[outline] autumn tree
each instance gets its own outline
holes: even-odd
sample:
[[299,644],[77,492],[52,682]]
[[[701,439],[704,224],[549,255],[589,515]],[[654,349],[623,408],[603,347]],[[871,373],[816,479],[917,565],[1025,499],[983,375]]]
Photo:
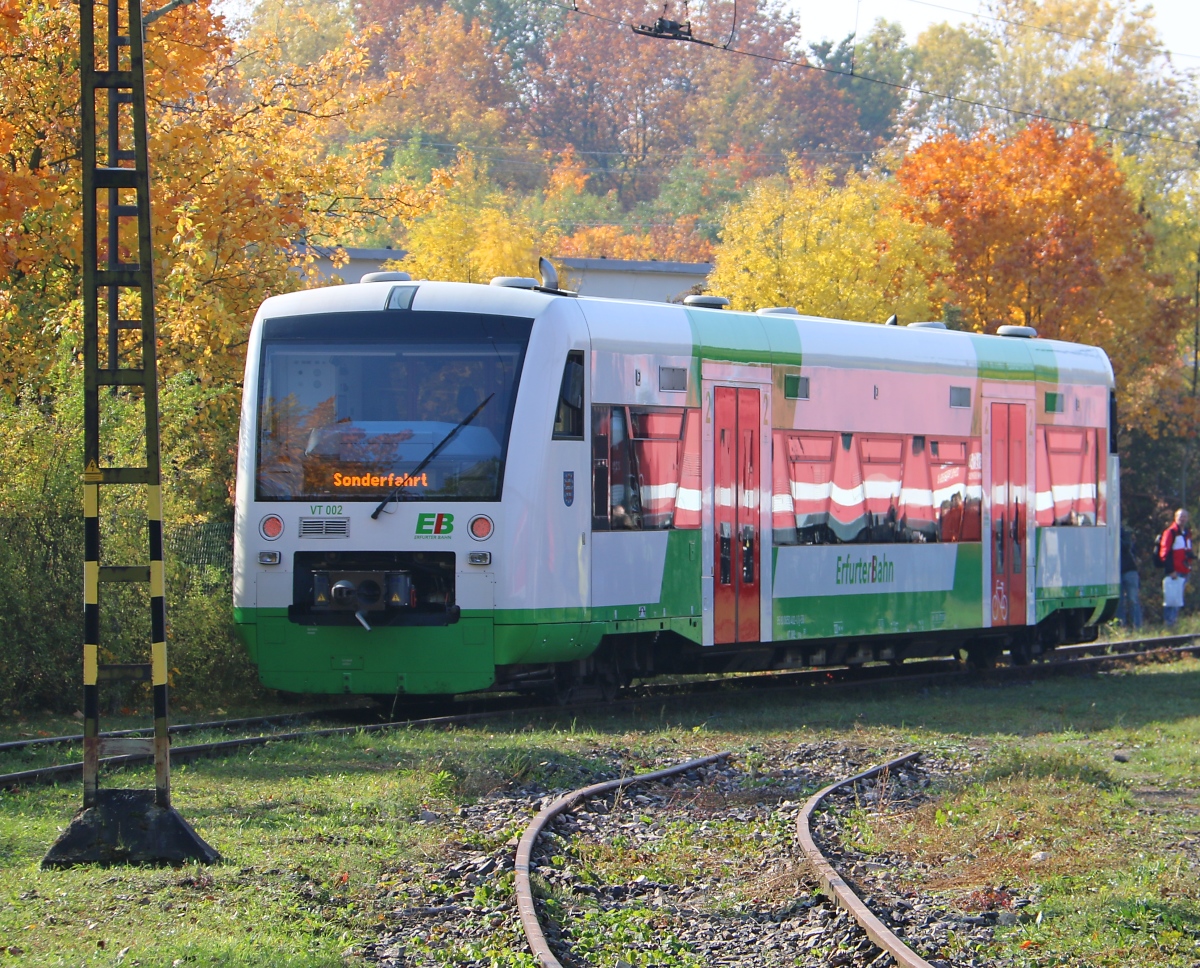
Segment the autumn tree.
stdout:
[[562,9],[537,0],[447,0],[443,2],[424,0],[353,0],[352,7],[355,26],[361,31],[378,27],[380,31],[372,50],[378,63],[385,64],[388,40],[401,34],[411,13],[418,8],[426,7],[436,14],[448,9],[459,15],[463,24],[478,24],[494,41],[496,49],[502,52],[509,66],[508,84],[519,84],[529,52],[539,48],[561,28]]
[[[914,84],[931,93],[918,99],[910,122],[914,131],[928,133],[945,123],[961,136],[971,137],[985,126],[1000,135],[1013,135],[1032,114],[1135,132],[1182,133],[1193,126],[1196,101],[1195,83],[1172,65],[1153,22],[1153,9],[1127,0],[994,0],[987,16],[962,29],[936,25],[917,38]],[[941,94],[955,95],[965,100],[947,105]]]
[[[247,74],[254,75],[269,69],[271,62],[301,67],[312,64],[341,45],[353,32],[350,5],[340,0],[326,0],[316,3],[311,0],[257,0],[247,18],[244,51],[251,55],[242,61]],[[271,50],[273,55],[265,59],[254,56],[257,51]]]
[[[597,186],[601,193],[615,187],[625,201],[651,196],[655,183],[650,164],[684,143],[683,112],[689,89],[689,45],[654,42],[637,36],[618,22],[573,20],[530,58],[527,71],[525,131],[547,149],[560,151],[570,144],[608,174]],[[597,11],[615,21],[636,21],[654,17],[639,5],[627,7],[618,0],[603,0]]]
[[643,207],[643,211],[658,219],[693,217],[696,230],[711,243],[717,242],[724,213],[728,206],[742,200],[750,183],[774,171],[778,159],[765,157],[761,152],[734,145],[725,154],[711,150],[687,149],[665,175],[657,196]]
[[1085,129],[1059,136],[1049,124],[1037,123],[1004,141],[988,131],[966,141],[950,133],[921,146],[904,160],[896,176],[908,199],[906,209],[913,219],[944,231],[951,240],[950,263],[942,273],[971,330],[990,333],[1005,322],[1033,326],[1043,336],[1102,346],[1112,359],[1125,402],[1152,424],[1162,419],[1162,380],[1174,367],[1179,311],[1165,279],[1150,272],[1152,244],[1147,225],[1112,158]]
[[835,45],[832,41],[822,41],[809,45],[814,63],[835,72],[830,79],[834,86],[848,95],[858,114],[858,125],[871,143],[882,144],[891,140],[905,104],[905,87],[911,79],[913,52],[905,41],[903,27],[880,18],[862,38],[852,34]]
[[385,34],[383,28],[373,28],[367,43],[372,56],[364,66],[369,75],[386,81],[393,76],[403,76],[404,85],[389,85],[393,88],[360,123],[370,135],[382,137],[393,143],[415,133],[429,141],[449,148],[464,143],[475,145],[497,143],[510,127],[514,94],[509,85],[509,59],[498,47],[489,29],[477,21],[468,21],[451,6],[436,7],[410,7],[401,21]]
[[653,260],[704,263],[713,259],[713,245],[697,229],[695,216],[686,216],[672,221],[651,222],[639,231],[631,231],[619,225],[603,225],[578,229],[574,234],[564,237],[555,250],[561,256],[639,260],[646,261]]
[[751,310],[771,306],[790,305],[807,314],[881,322],[894,313],[904,322],[941,318],[942,287],[931,275],[946,267],[947,237],[942,228],[914,223],[905,216],[898,187],[883,179],[852,176],[840,187],[828,171],[812,175],[795,166],[786,177],[757,182],[744,203],[733,208],[726,220],[710,281],[711,290],[730,298],[735,308]]
[[703,47],[696,51],[686,118],[690,141],[697,149],[723,157],[739,152],[757,161],[757,176],[783,172],[790,154],[804,157],[814,166],[840,170],[857,165],[874,140],[862,130],[859,113],[850,96],[840,89],[836,75],[806,66],[798,17],[777,5],[760,2],[734,4],[721,0],[705,6],[692,27],[710,39],[730,40],[738,54]]
[[[209,509],[219,509],[227,499],[245,343],[254,310],[266,295],[302,285],[302,260],[292,243],[306,242],[337,246],[364,223],[416,214],[423,204],[421,194],[401,185],[375,190],[384,147],[375,141],[331,151],[328,133],[389,93],[386,84],[368,84],[363,78],[367,55],[361,39],[344,44],[304,68],[286,63],[274,41],[236,51],[224,21],[205,0],[198,0],[154,21],[147,31],[146,52],[156,293],[163,379],[185,372],[205,390],[188,426],[207,448]],[[20,18],[9,17],[0,58],[0,122],[9,145],[9,181],[0,227],[8,257],[0,272],[0,320],[8,333],[0,356],[5,387],[11,395],[55,395],[51,377],[66,345],[78,347],[81,337],[80,286],[80,153],[77,7],[62,2],[19,7]],[[252,52],[264,69],[248,77],[241,67]]]
[[[485,283],[495,276],[508,275],[535,276],[545,232],[521,210],[518,202],[508,196],[488,178],[486,166],[468,152],[463,152],[453,170],[446,174],[444,186],[428,209],[409,225],[405,240],[408,255],[394,264],[422,279]],[[545,242],[552,248],[554,241],[552,237]]]

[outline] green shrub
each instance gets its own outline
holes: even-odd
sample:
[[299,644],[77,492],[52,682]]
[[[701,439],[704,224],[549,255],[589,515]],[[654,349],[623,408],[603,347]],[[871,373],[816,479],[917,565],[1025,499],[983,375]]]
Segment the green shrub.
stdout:
[[[83,399],[80,373],[68,358],[60,366],[52,393],[16,401],[0,399],[0,447],[6,458],[0,494],[0,708],[25,712],[43,709],[68,712],[80,707],[82,691],[83,592]],[[231,702],[254,697],[257,679],[233,633],[230,595],[232,535],[229,482],[221,479],[230,462],[209,460],[214,451],[231,454],[236,428],[197,436],[190,431],[209,400],[228,395],[230,388],[205,388],[185,374],[164,386],[161,397],[169,660],[175,702]],[[136,584],[103,584],[100,595],[101,661],[135,662],[149,659],[150,623],[148,587]],[[101,487],[101,563],[144,564],[148,559],[144,488],[133,486]],[[145,462],[143,410],[134,396],[105,396],[101,408],[101,459],[110,466],[140,466]],[[146,705],[149,687],[143,684],[106,684],[101,691],[101,711]]]

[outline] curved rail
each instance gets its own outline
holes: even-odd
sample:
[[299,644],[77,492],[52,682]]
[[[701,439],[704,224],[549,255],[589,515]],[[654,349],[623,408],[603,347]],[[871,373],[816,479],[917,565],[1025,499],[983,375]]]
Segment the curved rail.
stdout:
[[539,835],[550,820],[585,799],[634,784],[663,778],[701,767],[728,757],[731,753],[727,751],[654,772],[600,783],[573,791],[558,798],[540,812],[527,828],[518,845],[515,862],[515,886],[519,915],[530,949],[542,968],[563,968],[552,953],[537,918],[530,880],[532,850]]
[[828,786],[814,794],[806,803],[797,820],[797,835],[806,858],[827,892],[860,926],[877,946],[891,955],[902,968],[934,968],[931,964],[921,958],[875,916],[850,888],[824,856],[814,842],[810,828],[811,817],[824,798],[836,790],[908,763],[920,757],[921,752],[914,752],[887,762]]

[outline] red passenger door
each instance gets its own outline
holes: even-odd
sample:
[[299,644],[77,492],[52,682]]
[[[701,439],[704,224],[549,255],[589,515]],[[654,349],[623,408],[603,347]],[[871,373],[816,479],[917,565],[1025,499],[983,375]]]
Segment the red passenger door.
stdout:
[[716,386],[714,392],[714,617],[714,643],[719,644],[760,641],[759,514],[759,390]]
[[1025,404],[992,402],[991,407],[991,533],[990,537],[992,584],[991,605],[993,626],[1026,624],[1026,547],[1028,520],[1025,499],[1027,487],[1027,437]]

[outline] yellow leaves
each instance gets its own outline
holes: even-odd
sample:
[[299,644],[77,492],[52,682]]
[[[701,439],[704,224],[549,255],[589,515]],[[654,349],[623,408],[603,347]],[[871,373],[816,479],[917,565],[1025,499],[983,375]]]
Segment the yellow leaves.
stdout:
[[713,290],[729,297],[736,308],[750,309],[791,304],[803,313],[882,322],[894,312],[905,322],[940,318],[943,289],[934,276],[944,267],[948,241],[941,230],[912,223],[902,213],[899,192],[891,182],[852,176],[839,188],[828,173],[809,175],[797,167],[786,178],[758,182],[744,203],[733,208],[727,217],[710,284]]
[[440,189],[426,213],[410,224],[407,236],[408,255],[399,265],[419,278],[468,282],[486,282],[496,275],[531,275],[535,274],[540,234],[531,220],[519,212],[510,200],[488,182],[485,171],[470,153],[463,153],[452,172],[443,173]]
[[[272,40],[253,41],[236,51],[223,19],[213,13],[211,0],[196,0],[155,21],[147,31],[146,50],[156,291],[163,377],[190,370],[203,386],[231,384],[240,378],[247,331],[256,306],[267,295],[304,285],[302,273],[292,271],[292,240],[328,245],[348,244],[362,227],[414,216],[430,202],[431,193],[402,186],[373,187],[386,146],[371,139],[344,150],[332,147],[346,127],[400,84],[394,75],[373,82],[364,78],[370,61],[366,36],[339,43],[304,65],[286,62]],[[0,315],[6,334],[0,361],[9,389],[43,386],[56,359],[58,341],[79,342],[80,222],[78,8],[65,0],[36,5],[0,0],[0,153],[12,156],[0,169]],[[221,433],[232,435],[237,408],[221,406]]]

